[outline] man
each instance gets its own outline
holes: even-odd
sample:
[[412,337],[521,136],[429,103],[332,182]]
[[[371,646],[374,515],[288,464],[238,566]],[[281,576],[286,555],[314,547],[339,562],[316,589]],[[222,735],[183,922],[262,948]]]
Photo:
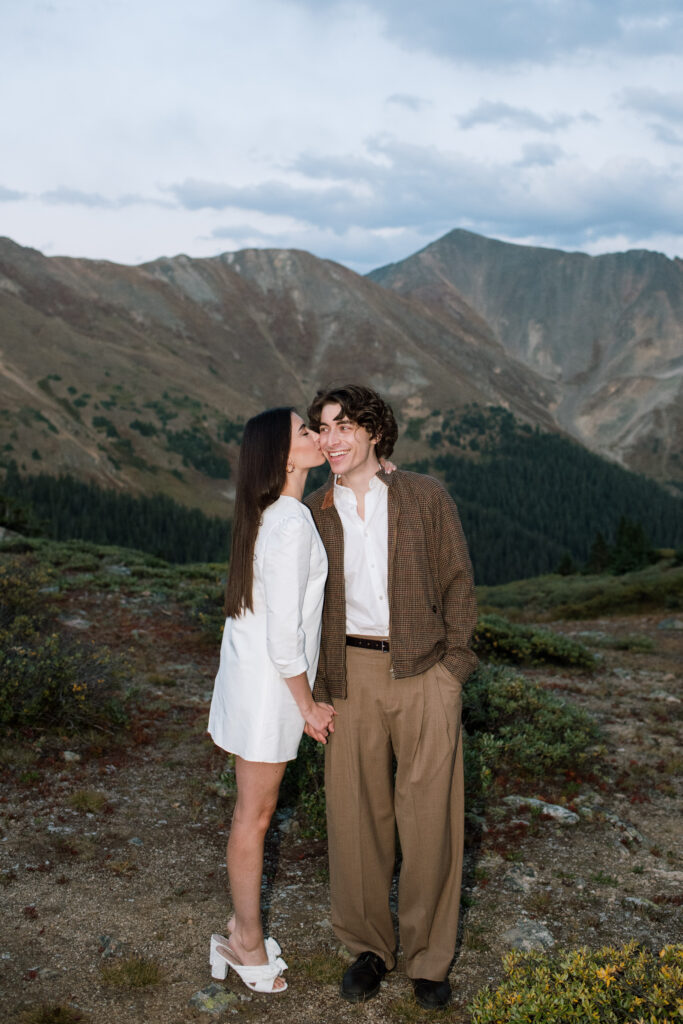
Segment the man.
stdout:
[[399,887],[400,939],[418,1004],[430,1010],[445,1006],[450,996],[448,972],[456,941],[462,867],[464,811],[461,729],[461,686],[477,663],[468,647],[476,620],[472,571],[455,504],[436,479],[399,470],[386,474],[378,461],[391,455],[398,432],[391,408],[372,389],[352,385],[319,392],[307,412],[335,478],[306,499],[328,553],[329,568],[324,607],[320,659],[314,694],[317,700],[333,702],[337,715],[325,754],[332,921],[337,936],[357,958],[344,974],[340,994],[353,1003],[375,996],[385,973],[395,966],[396,941],[388,902],[395,861],[395,830],[397,826],[402,856]]

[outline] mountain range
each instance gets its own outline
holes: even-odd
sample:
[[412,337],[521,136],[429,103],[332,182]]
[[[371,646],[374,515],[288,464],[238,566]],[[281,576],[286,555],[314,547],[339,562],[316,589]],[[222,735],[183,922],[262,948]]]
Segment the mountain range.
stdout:
[[26,472],[63,472],[137,494],[160,491],[209,512],[224,513],[243,420],[271,404],[293,404],[303,412],[317,386],[335,380],[360,379],[386,394],[407,432],[396,451],[399,463],[414,461],[427,453],[448,414],[473,406],[502,406],[527,425],[573,437],[593,451],[668,484],[683,484],[683,261],[641,251],[597,257],[501,243],[457,229],[410,258],[362,277],[335,263],[295,250],[247,250],[199,260],[182,255],[132,267],[101,261],[47,256],[0,238],[0,461],[15,459]]
[[507,353],[536,374],[553,396],[548,408],[557,426],[594,451],[660,480],[683,480],[683,260],[641,250],[595,256],[504,243],[456,229],[410,258],[370,273],[370,279],[447,315],[461,316],[464,300],[478,314]]

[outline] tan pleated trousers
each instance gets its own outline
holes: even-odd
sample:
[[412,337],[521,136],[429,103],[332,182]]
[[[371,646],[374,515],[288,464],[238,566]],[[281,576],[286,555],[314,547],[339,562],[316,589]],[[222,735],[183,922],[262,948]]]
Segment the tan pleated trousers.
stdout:
[[[332,923],[336,934],[354,956],[368,949],[382,957],[390,970],[395,964],[396,940],[388,902],[395,861],[395,829],[397,825],[402,855],[399,885],[399,930],[409,978],[445,979],[454,952],[457,932],[463,852],[464,806],[460,684],[440,663],[418,676],[395,680],[390,675],[390,654],[347,647],[347,700],[335,699],[335,730],[325,749],[325,774],[330,870]],[[394,784],[392,754],[398,762]]]

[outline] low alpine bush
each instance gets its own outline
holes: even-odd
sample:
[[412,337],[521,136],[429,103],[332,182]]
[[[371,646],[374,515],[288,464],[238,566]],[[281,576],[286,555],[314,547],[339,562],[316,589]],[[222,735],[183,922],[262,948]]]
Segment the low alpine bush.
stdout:
[[0,565],[0,630],[9,627],[17,617],[29,615],[36,619],[41,619],[45,616],[47,608],[47,597],[45,591],[49,578],[47,572],[28,559],[12,558]]
[[470,1006],[473,1024],[582,1024],[595,1021],[605,1024],[671,1024],[683,1014],[683,944],[666,946],[656,955],[632,941],[620,948],[608,947],[593,951],[584,948],[554,953],[509,953],[504,958],[505,980],[493,991],[487,987],[477,994]]
[[513,624],[499,615],[484,615],[479,620],[473,638],[473,648],[479,657],[490,662],[533,665],[552,664],[587,669],[594,667],[596,660],[594,654],[582,644],[565,636],[546,629]]
[[125,669],[121,660],[114,657],[107,648],[79,640],[62,631],[51,619],[45,584],[49,577],[31,561],[16,559],[0,565],[0,727],[60,728],[74,734],[90,729],[110,729],[126,722],[125,702],[120,693]]
[[600,739],[600,732],[596,722],[582,709],[564,701],[511,669],[500,666],[482,666],[470,678],[463,689],[463,722],[467,732],[465,747],[467,790],[473,803],[486,796],[496,776],[502,774],[514,777],[548,781],[566,771],[594,764],[598,756],[596,746]]
[[36,628],[31,619],[25,616],[17,618],[11,628],[0,631],[0,724],[8,726],[57,727],[74,734],[91,728],[106,729],[124,724],[126,718],[124,701],[121,697],[122,667],[107,648],[74,639],[57,631],[47,632]]

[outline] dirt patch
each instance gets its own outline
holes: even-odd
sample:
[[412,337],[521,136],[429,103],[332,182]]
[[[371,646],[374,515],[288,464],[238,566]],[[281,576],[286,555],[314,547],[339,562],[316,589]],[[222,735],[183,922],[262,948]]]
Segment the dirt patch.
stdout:
[[[348,1006],[337,995],[345,957],[329,925],[326,844],[303,838],[284,815],[269,834],[264,892],[269,931],[277,937],[289,966],[287,993],[278,997],[250,996],[233,974],[219,987],[236,996],[219,1014],[209,1016],[188,1003],[193,995],[211,984],[208,962],[210,933],[224,929],[228,911],[224,857],[232,800],[215,789],[225,761],[204,732],[217,654],[179,606],[84,591],[64,598],[63,617],[81,620],[81,631],[128,653],[142,697],[140,715],[124,745],[96,742],[87,749],[21,737],[5,754],[0,813],[3,929],[0,941],[0,983],[7,1020],[18,1020],[22,1011],[60,1003],[78,1008],[92,1024],[178,1024],[209,1019],[297,1022],[414,1021],[429,1017],[416,1009],[401,964],[384,982],[380,996],[363,1007]],[[461,934],[451,977],[455,1001],[438,1020],[467,1021],[466,1005],[478,988],[501,979],[501,956],[520,933],[557,946],[621,944],[631,937],[653,948],[681,939],[680,726],[683,715],[683,632],[657,628],[665,614],[552,625],[568,634],[590,631],[616,637],[638,634],[652,638],[651,652],[600,648],[601,666],[591,674],[535,669],[528,675],[598,717],[607,737],[608,778],[571,778],[561,787],[510,788],[507,792],[562,803],[580,817],[574,825],[561,824],[530,807],[512,807],[498,799],[469,830]],[[130,987],[106,968],[131,956],[159,966],[160,980],[141,988]]]

